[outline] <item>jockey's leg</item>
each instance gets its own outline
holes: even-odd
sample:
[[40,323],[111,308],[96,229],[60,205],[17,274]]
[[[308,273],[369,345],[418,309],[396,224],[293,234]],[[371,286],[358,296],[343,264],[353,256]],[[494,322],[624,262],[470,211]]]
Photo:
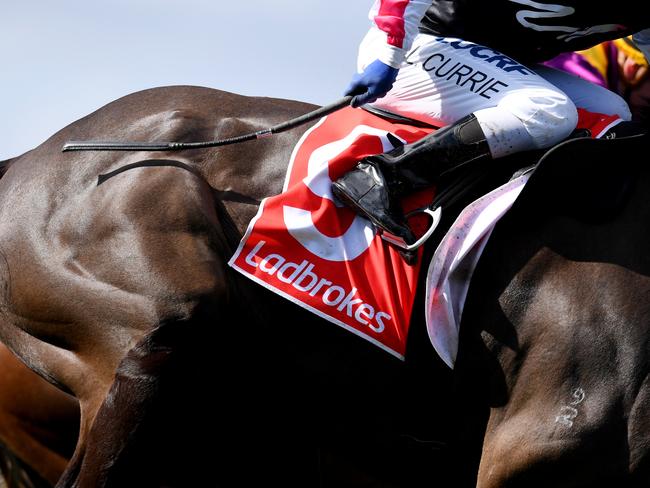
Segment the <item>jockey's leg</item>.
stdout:
[[[356,169],[335,182],[333,190],[339,198],[378,225],[409,242],[413,242],[413,235],[406,225],[396,200],[403,193],[435,182],[442,173],[474,160],[498,158],[521,151],[546,148],[566,138],[578,124],[576,106],[565,93],[532,70],[489,48],[459,40],[419,35],[407,60],[407,65],[401,69],[393,89],[374,106],[447,128],[431,134],[418,142],[360,162]],[[373,43],[378,42],[372,31],[362,43],[360,54],[360,69],[369,61]]]
[[597,137],[611,139],[647,133],[648,129],[646,124],[638,121],[632,121],[632,114],[627,102],[616,93],[603,87],[586,81],[572,74],[542,65],[535,67],[535,71],[541,76],[565,92],[578,108],[595,113],[618,116],[622,122],[612,126]]
[[629,121],[632,117],[630,109],[626,101],[619,95],[601,86],[586,81],[572,74],[550,67],[539,65],[534,67],[534,71],[539,75],[563,91],[573,102],[577,107],[592,112],[610,115],[618,115],[623,121]]

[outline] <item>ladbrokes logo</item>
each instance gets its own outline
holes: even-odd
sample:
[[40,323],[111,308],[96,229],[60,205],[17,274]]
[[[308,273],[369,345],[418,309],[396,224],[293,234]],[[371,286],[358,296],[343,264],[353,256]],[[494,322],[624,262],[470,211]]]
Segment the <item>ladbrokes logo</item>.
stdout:
[[384,322],[391,319],[390,314],[380,311],[376,311],[374,307],[366,303],[360,298],[356,298],[358,291],[354,286],[350,291],[315,273],[315,265],[307,260],[297,263],[289,261],[282,255],[275,253],[263,256],[263,248],[266,241],[260,241],[246,256],[245,261],[253,268],[257,268],[261,271],[285,284],[289,284],[299,292],[307,294],[311,297],[319,297],[324,305],[332,307],[357,321],[360,325],[367,326],[376,333],[382,333],[385,329]]

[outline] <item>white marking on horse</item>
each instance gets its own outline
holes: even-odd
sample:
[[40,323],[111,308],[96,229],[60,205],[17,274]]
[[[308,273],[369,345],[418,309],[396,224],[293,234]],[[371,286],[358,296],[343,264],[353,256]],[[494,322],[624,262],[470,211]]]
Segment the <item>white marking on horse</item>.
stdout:
[[586,394],[582,388],[576,388],[572,393],[573,400],[567,405],[561,407],[559,414],[555,417],[555,422],[571,428],[573,426],[574,420],[578,417],[579,413],[578,409],[576,407],[584,401]]

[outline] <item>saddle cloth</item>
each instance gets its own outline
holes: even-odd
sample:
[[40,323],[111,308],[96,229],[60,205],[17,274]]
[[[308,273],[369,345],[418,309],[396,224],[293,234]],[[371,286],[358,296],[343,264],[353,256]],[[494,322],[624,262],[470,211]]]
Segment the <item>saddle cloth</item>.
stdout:
[[[409,325],[421,263],[422,248],[415,265],[408,265],[395,249],[382,240],[371,223],[335,201],[331,191],[331,183],[365,157],[393,149],[388,132],[404,143],[414,142],[428,134],[432,129],[393,122],[362,110],[347,108],[323,118],[303,135],[292,152],[282,194],[264,199],[229,263],[233,268],[259,284],[327,320],[365,339],[400,359],[404,359]],[[428,272],[427,315],[429,335],[436,350],[447,364],[453,367],[459,321],[471,273],[495,223],[513,202],[526,181],[524,177],[506,188],[496,190],[462,214],[448,236],[440,245]],[[405,210],[429,203],[433,197],[432,189],[410,197],[405,203]],[[412,227],[426,226],[427,220],[411,222]],[[461,268],[465,276],[464,281],[458,282]]]

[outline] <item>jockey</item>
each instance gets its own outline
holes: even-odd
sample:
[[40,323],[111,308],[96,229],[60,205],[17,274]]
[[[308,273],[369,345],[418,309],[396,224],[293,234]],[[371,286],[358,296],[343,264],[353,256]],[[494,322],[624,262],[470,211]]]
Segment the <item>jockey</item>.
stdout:
[[[333,183],[333,192],[343,202],[378,226],[410,244],[416,239],[405,220],[397,199],[406,193],[432,184],[444,173],[471,161],[495,159],[521,151],[547,148],[568,137],[577,125],[577,107],[630,120],[630,110],[621,96],[568,74],[539,64],[561,52],[584,49],[604,41],[638,32],[650,25],[650,15],[637,9],[612,9],[604,2],[581,2],[577,0],[558,0],[552,3],[528,0],[376,0],[370,12],[371,28],[360,45],[357,72],[345,94],[354,95],[353,107],[371,103],[373,107],[444,127],[418,141],[360,161],[354,169]],[[638,34],[637,44],[647,55],[650,44],[650,30]]]

